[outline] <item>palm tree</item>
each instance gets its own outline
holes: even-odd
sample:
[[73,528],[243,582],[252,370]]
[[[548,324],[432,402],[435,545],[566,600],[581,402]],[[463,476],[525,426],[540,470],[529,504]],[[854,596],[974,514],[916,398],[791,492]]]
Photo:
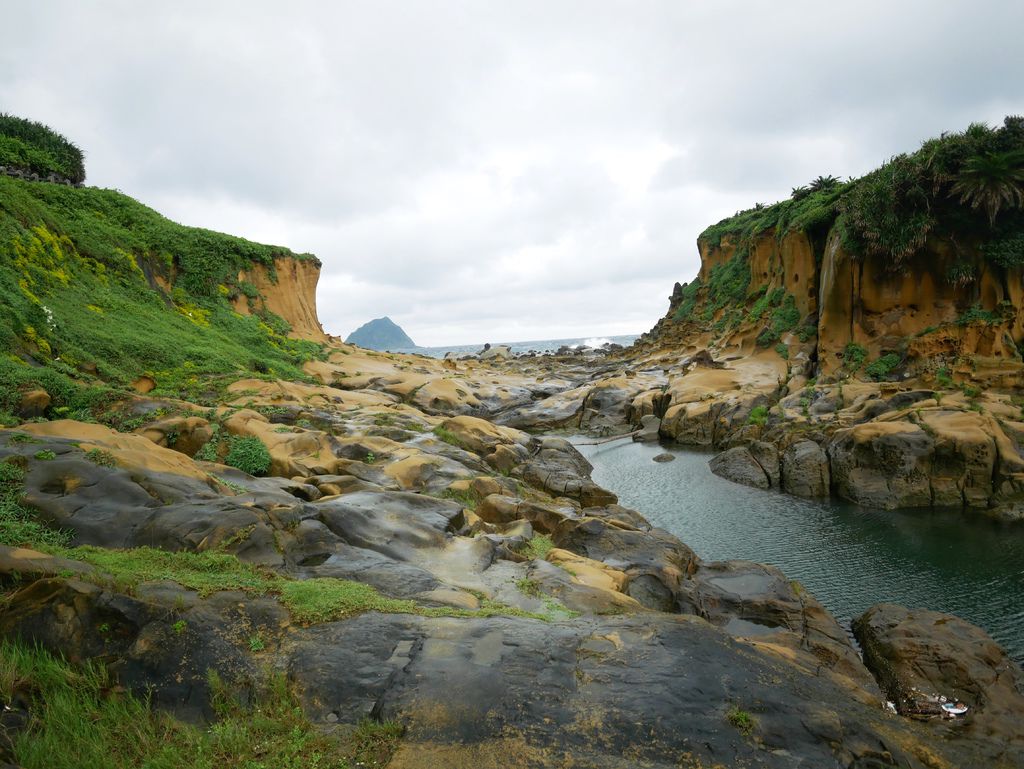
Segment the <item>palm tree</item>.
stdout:
[[836,177],[832,175],[820,176],[810,182],[808,186],[811,192],[826,191],[830,191],[834,189],[840,184],[840,180]]
[[983,208],[988,215],[990,226],[994,226],[994,221],[1001,208],[1024,207],[1024,150],[1015,150],[1007,152],[986,152],[966,159],[951,190],[951,194],[960,196],[960,203],[969,203],[973,209]]

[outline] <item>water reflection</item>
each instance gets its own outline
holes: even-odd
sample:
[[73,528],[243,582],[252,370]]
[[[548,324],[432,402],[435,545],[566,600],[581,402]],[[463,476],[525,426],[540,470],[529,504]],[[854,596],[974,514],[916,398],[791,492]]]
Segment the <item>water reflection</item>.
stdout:
[[[626,441],[579,448],[594,465],[593,480],[617,493],[623,504],[640,510],[651,522],[676,534],[706,560],[747,559],[777,565],[791,578],[799,580],[841,620],[856,615],[875,603],[887,601],[954,613],[983,627],[1019,661],[1024,659],[1024,529],[953,511],[875,511],[836,501],[813,501],[743,487],[712,475],[706,464],[711,454]],[[652,457],[667,450],[677,457],[670,463],[653,463]]]

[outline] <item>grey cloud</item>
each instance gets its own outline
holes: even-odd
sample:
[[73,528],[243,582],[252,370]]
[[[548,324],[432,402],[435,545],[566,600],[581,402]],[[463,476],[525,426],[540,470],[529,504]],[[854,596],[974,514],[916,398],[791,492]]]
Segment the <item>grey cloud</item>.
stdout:
[[1018,45],[1024,6],[1008,1],[793,3],[474,2],[272,3],[83,3],[16,3],[4,13],[13,34],[0,51],[0,108],[48,122],[85,147],[91,183],[118,187],[179,220],[316,252],[325,263],[319,298],[326,326],[342,334],[371,318],[388,313],[422,344],[646,330],[662,313],[673,281],[691,279],[699,265],[694,242],[702,228],[758,201],[771,202],[820,173],[860,175],[894,153],[913,150],[922,138],[1024,110],[1024,47]]

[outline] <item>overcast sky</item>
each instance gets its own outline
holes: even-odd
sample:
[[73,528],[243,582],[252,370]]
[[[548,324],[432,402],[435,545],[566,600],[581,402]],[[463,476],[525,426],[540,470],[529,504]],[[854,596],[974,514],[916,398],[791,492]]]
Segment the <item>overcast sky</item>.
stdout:
[[88,183],[121,189],[175,220],[315,253],[324,263],[317,297],[326,330],[344,336],[370,318],[389,314],[421,346],[642,333],[664,314],[673,282],[692,280],[700,264],[694,241],[702,228],[758,201],[773,202],[819,174],[860,175],[895,153],[915,150],[923,138],[1024,112],[1024,3],[1014,0],[843,3],[691,1],[455,2],[105,2],[1,0],[5,31],[0,52],[0,110],[46,122],[86,150]]

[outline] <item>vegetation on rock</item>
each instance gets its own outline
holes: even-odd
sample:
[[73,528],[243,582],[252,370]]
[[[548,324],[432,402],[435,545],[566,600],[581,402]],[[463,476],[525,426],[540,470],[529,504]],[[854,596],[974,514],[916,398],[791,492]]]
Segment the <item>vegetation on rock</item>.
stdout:
[[0,164],[33,172],[43,176],[54,173],[75,183],[82,183],[85,178],[84,158],[82,151],[66,138],[43,124],[0,112]]
[[804,231],[822,247],[822,237],[835,225],[846,247],[857,256],[885,258],[893,270],[923,248],[929,237],[940,236],[963,242],[980,241],[985,256],[1004,267],[1024,265],[1024,149],[1024,117],[1010,115],[998,129],[975,123],[966,130],[925,141],[917,152],[895,156],[879,168],[858,179],[840,182],[833,177],[823,177],[806,187],[795,188],[790,199],[768,206],[760,204],[705,229],[699,241],[717,248],[726,237],[741,245],[771,230],[779,238],[792,231]]
[[234,467],[252,476],[262,476],[267,474],[271,465],[271,456],[266,446],[257,436],[233,436],[230,440],[225,462],[229,466]]

